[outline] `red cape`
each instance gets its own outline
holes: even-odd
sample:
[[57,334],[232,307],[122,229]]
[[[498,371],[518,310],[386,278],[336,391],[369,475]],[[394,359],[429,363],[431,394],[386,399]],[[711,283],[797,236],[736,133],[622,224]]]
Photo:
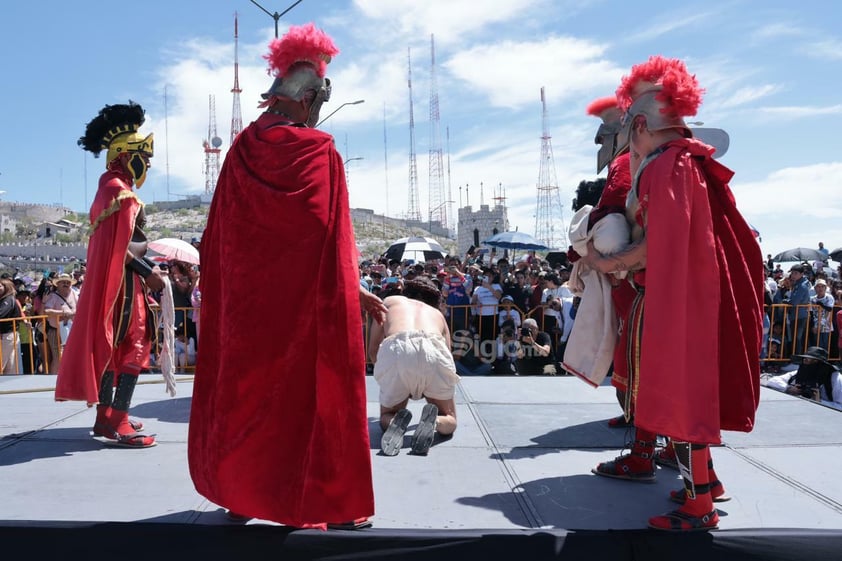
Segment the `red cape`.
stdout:
[[[55,399],[59,401],[70,400],[86,401],[90,405],[98,402],[99,383],[111,357],[114,332],[113,315],[125,274],[125,257],[142,203],[132,190],[131,182],[127,175],[112,171],[108,171],[101,176],[97,193],[90,210],[90,219],[93,229],[87,250],[87,269],[84,288],[81,292],[71,332],[61,357],[56,385]],[[144,292],[140,291],[139,297],[143,297]]]
[[201,333],[189,429],[188,456],[191,475],[198,492],[217,504],[242,514],[296,526],[348,521],[373,514],[374,508],[365,385],[363,339],[355,245],[342,160],[330,135],[318,130],[288,126],[265,127],[280,118],[265,113],[240,134],[225,158],[202,239],[202,280]]
[[720,442],[720,430],[752,431],[759,396],[759,387],[764,273],[761,251],[748,224],[739,213],[727,183],[734,173],[712,159],[710,147],[689,138],[667,143],[665,151],[645,168],[639,181],[639,196],[642,207],[648,208],[646,282],[640,374],[635,421],[642,428],[683,441],[715,444]]

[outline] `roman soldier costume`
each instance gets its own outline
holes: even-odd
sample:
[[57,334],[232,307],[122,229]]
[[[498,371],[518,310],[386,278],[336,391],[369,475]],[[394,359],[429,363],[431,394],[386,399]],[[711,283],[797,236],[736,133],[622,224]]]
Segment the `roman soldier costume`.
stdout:
[[149,365],[151,344],[156,335],[154,316],[150,311],[146,278],[153,273],[152,264],[144,259],[146,251],[143,204],[132,189],[144,183],[153,151],[153,134],[143,135],[137,131],[145,119],[143,107],[131,101],[127,104],[106,105],[88,125],[78,144],[96,156],[106,150],[106,171],[100,178],[98,190],[90,210],[91,232],[88,249],[85,287],[80,295],[74,325],[61,358],[56,385],[55,400],[79,400],[98,407],[93,432],[95,436],[104,438],[109,444],[137,448],[154,446],[154,437],[141,434],[142,424],[128,418],[128,411],[140,371]]

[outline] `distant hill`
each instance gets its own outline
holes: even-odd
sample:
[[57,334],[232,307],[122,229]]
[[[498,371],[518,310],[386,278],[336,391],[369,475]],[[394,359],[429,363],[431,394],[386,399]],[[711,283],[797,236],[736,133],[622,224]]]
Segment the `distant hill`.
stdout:
[[[175,237],[188,241],[194,237],[201,238],[207,219],[208,206],[173,210],[158,210],[152,205],[147,205],[147,222],[146,231],[150,240],[166,237]],[[415,236],[433,237],[450,253],[456,253],[456,241],[445,238],[431,236],[429,232],[421,228],[402,226],[398,224],[386,223],[380,224],[354,221],[354,225],[356,241],[364,259],[372,259],[386,251],[393,241],[404,237]]]

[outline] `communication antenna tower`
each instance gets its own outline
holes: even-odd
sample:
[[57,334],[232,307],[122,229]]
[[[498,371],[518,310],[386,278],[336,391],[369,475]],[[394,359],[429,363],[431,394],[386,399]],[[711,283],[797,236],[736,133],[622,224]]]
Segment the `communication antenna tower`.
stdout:
[[243,127],[240,100],[240,96],[241,90],[239,85],[238,72],[239,67],[238,62],[238,15],[235,11],[234,34],[235,51],[234,64],[234,84],[231,90],[233,94],[233,102],[230,137],[230,142],[229,146],[233,144],[235,137],[241,132]]
[[409,118],[410,140],[409,171],[409,187],[408,192],[409,196],[407,216],[407,220],[421,221],[420,200],[418,189],[417,164],[416,160],[414,120],[412,89],[411,66],[411,59],[410,48],[408,48],[408,78],[409,100]]
[[203,140],[203,145],[205,156],[205,193],[211,195],[214,193],[218,176],[220,171],[220,154],[223,141],[217,134],[216,118],[215,113],[215,97],[212,93],[209,97],[209,126],[207,139]]
[[439,100],[437,86],[434,37],[431,33],[431,61],[430,84],[429,119],[430,124],[429,135],[430,146],[429,151],[429,171],[428,175],[429,187],[429,221],[437,220],[443,228],[447,229],[449,224],[447,207],[449,199],[445,199],[443,169],[443,157],[440,132]]
[[548,128],[548,121],[544,87],[541,88],[542,118],[541,156],[537,192],[535,238],[550,248],[567,248],[566,228],[563,218],[563,209],[555,169],[551,139]]

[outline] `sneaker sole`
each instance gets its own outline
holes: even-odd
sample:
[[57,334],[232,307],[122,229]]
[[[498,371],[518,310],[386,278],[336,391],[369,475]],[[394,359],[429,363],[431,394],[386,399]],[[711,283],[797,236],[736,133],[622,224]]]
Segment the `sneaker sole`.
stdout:
[[436,418],[438,414],[438,410],[436,405],[429,403],[423,407],[420,423],[413,434],[411,445],[411,453],[418,455],[426,455],[434,439]]
[[391,456],[397,455],[403,444],[404,437],[412,417],[412,413],[406,409],[401,409],[395,415],[381,438],[381,450],[384,455]]

